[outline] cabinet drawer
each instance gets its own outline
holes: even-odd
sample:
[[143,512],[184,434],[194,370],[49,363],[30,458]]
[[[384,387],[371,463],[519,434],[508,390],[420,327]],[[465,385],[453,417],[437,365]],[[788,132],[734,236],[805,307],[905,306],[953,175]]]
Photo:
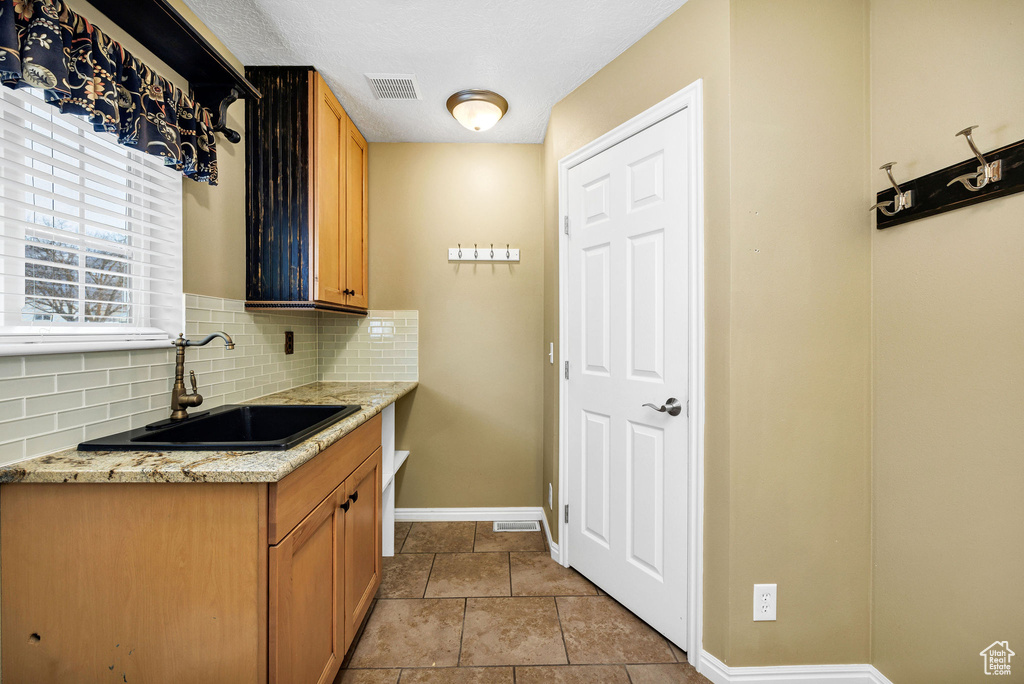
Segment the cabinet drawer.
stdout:
[[381,446],[381,414],[374,417],[291,473],[280,481],[269,486],[268,538],[271,545],[276,544],[372,454]]

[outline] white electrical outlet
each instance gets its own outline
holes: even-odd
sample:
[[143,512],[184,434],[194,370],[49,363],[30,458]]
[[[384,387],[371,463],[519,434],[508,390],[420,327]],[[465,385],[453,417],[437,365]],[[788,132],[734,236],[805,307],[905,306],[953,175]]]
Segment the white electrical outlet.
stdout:
[[552,483],[549,483],[548,500],[548,506],[549,510],[553,510],[553,487]]
[[775,621],[777,612],[777,584],[754,584],[753,621]]

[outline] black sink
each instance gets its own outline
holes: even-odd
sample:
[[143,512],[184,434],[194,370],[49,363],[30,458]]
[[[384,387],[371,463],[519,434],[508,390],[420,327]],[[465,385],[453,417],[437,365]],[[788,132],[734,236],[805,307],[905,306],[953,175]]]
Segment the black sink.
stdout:
[[227,405],[202,413],[196,413],[182,421],[164,421],[145,427],[81,443],[77,448],[82,451],[152,451],[175,450],[282,450],[291,448],[332,424],[360,410],[361,406],[347,405],[319,406],[295,405]]

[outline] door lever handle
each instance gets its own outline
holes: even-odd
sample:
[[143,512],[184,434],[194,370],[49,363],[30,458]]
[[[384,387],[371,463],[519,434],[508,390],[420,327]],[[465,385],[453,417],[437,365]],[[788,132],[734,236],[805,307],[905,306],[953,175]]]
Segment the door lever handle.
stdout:
[[682,406],[675,397],[670,398],[660,407],[650,403],[643,404],[643,407],[648,407],[659,412],[667,413],[671,416],[678,416],[682,410]]

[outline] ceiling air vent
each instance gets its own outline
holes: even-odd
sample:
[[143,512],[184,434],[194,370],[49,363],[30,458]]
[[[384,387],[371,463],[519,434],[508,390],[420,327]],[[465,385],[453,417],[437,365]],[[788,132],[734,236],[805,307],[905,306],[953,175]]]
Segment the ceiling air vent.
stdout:
[[422,100],[415,77],[411,74],[365,74],[377,100]]

